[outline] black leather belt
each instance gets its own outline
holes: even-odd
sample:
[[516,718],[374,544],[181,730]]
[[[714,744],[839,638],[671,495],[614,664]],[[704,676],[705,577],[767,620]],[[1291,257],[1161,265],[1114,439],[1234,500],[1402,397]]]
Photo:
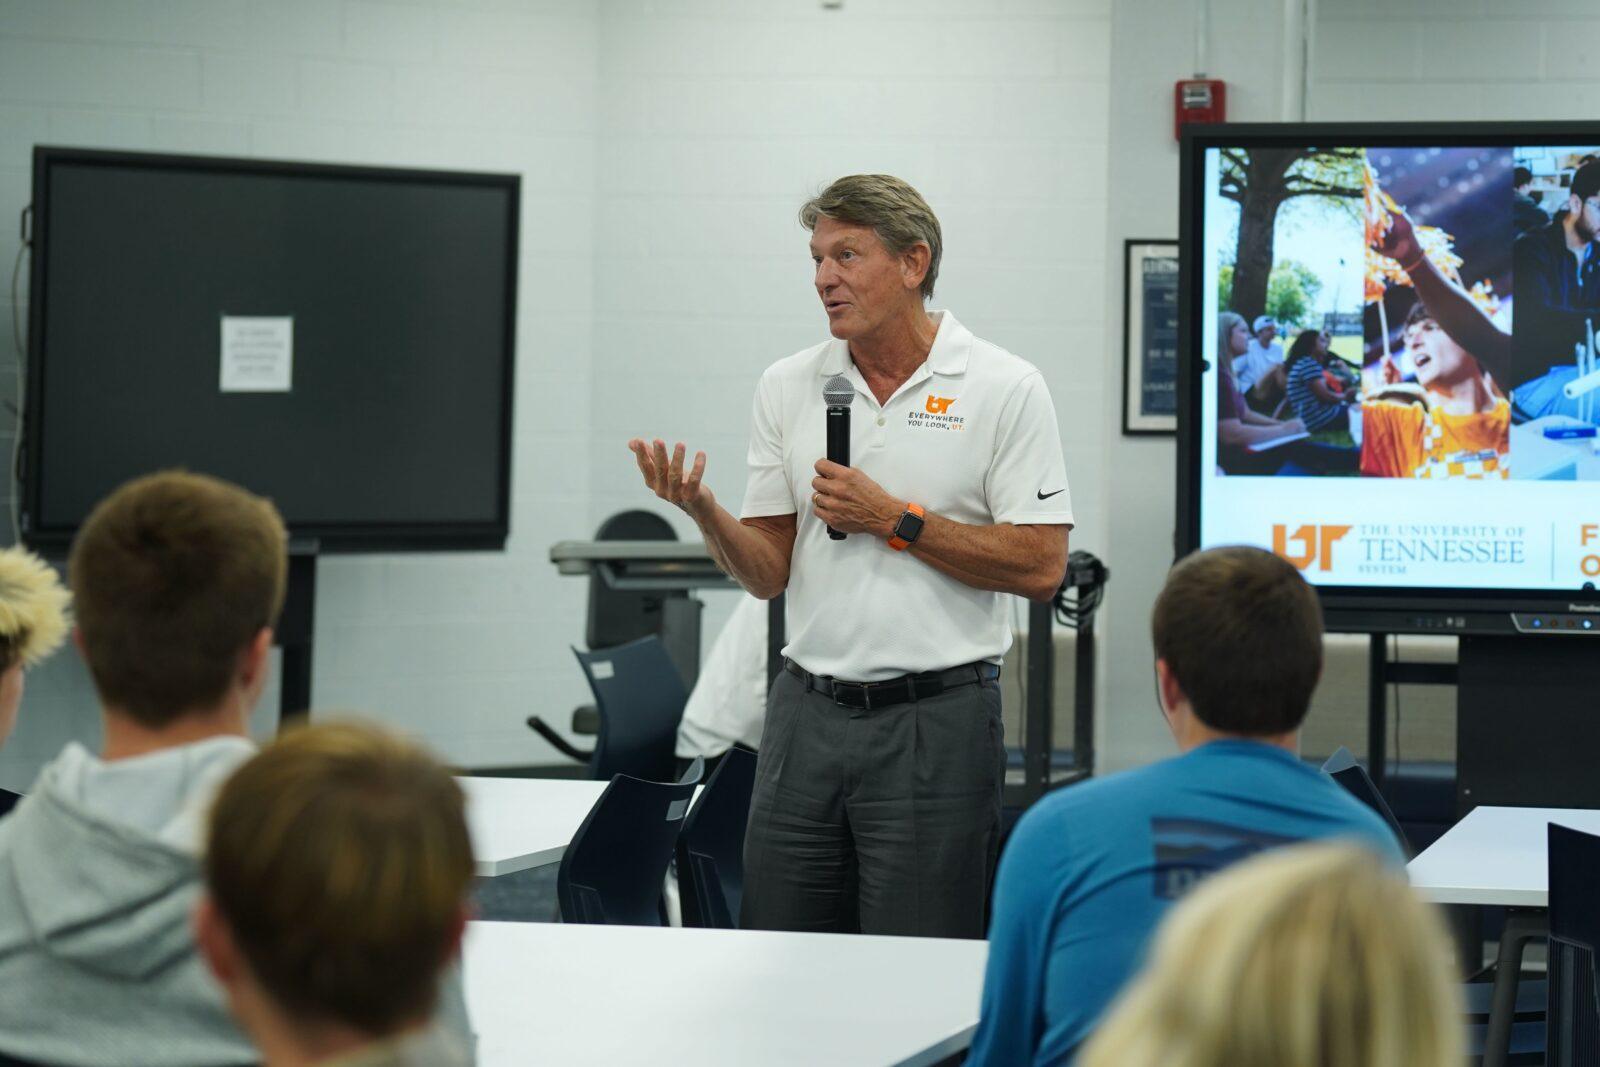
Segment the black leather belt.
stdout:
[[1000,666],[986,662],[977,662],[939,671],[905,675],[898,678],[870,683],[851,683],[809,673],[792,660],[784,658],[784,669],[804,682],[808,691],[816,691],[843,707],[869,710],[932,697],[951,689],[995,680],[1000,676]]

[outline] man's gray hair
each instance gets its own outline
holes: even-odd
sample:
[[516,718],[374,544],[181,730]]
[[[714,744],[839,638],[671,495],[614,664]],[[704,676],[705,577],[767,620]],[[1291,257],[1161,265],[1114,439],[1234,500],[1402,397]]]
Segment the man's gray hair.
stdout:
[[820,217],[826,217],[844,223],[871,227],[879,239],[893,255],[903,254],[919,243],[927,245],[930,252],[928,268],[920,287],[924,300],[932,296],[938,273],[942,251],[942,237],[938,220],[922,196],[906,182],[889,174],[848,175],[835,181],[801,207],[798,221],[809,231],[814,231]]

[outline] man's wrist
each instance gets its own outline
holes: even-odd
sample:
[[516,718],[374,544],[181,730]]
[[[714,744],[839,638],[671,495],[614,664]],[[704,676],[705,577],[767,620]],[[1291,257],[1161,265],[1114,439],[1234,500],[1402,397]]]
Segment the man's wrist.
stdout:
[[710,519],[716,507],[714,497],[709,490],[702,487],[700,495],[694,503],[683,503],[679,505],[684,512],[700,526],[704,527]]
[[893,510],[888,512],[880,521],[876,532],[878,536],[885,540],[891,539],[898,528],[901,519],[908,509],[910,505],[899,503],[891,503]]

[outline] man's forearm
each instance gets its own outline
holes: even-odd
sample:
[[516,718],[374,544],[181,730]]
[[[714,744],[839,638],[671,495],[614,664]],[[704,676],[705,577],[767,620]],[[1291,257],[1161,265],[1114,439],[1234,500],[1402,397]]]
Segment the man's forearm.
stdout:
[[782,527],[784,518],[792,524],[794,516],[778,516],[775,521],[754,520],[755,524],[743,523],[714,501],[701,515],[691,514],[699,526],[709,553],[719,569],[731,576],[751,595],[763,600],[770,600],[783,592],[787,585],[792,547],[792,536],[784,543]]
[[948,576],[975,588],[1006,592],[1040,601],[1054,595],[1065,572],[1068,538],[1067,526],[1001,524],[985,526],[969,525],[929,513],[926,517],[923,531],[909,551],[919,559]]
[[1465,290],[1445,277],[1425,256],[1420,262],[1407,271],[1419,298],[1444,332],[1475,357],[1482,366],[1507,389],[1519,383],[1512,362],[1511,338],[1490,319]]

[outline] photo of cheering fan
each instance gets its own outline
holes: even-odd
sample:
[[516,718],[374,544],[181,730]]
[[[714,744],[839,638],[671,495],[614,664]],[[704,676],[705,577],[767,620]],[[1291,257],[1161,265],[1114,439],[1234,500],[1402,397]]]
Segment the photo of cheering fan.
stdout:
[[1352,413],[1361,451],[1360,470],[1365,477],[1494,480],[1512,476],[1510,388],[1492,372],[1509,343],[1511,307],[1500,294],[1510,292],[1512,223],[1509,200],[1513,163],[1510,150],[1486,148],[1451,149],[1437,147],[1369,149],[1363,168],[1365,338],[1360,409]]

